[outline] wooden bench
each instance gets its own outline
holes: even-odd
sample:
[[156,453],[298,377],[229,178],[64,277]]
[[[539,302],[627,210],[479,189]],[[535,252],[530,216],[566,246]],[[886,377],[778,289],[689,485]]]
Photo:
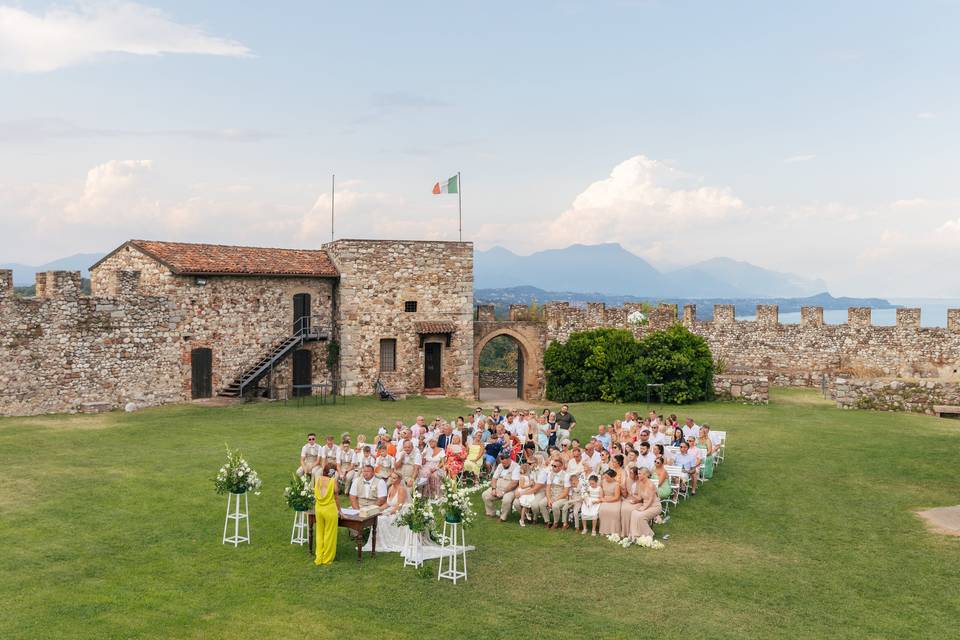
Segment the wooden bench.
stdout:
[[942,405],[934,405],[933,409],[936,416],[939,417],[943,417],[943,413],[944,414],[955,416],[960,416],[960,406]]

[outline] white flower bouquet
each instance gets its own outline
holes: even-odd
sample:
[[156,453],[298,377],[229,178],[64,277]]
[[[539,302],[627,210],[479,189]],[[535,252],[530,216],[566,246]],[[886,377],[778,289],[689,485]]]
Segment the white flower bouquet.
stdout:
[[239,494],[251,492],[259,496],[262,483],[256,471],[251,468],[240,451],[232,450],[227,446],[227,462],[220,468],[214,481],[217,493],[222,494],[228,493]]
[[474,522],[476,515],[471,499],[471,495],[484,489],[487,485],[486,483],[470,487],[460,487],[454,478],[446,477],[443,482],[443,496],[431,502],[443,513],[444,520],[453,523],[460,523],[467,526]]
[[312,483],[308,475],[300,476],[293,472],[291,484],[284,488],[284,495],[288,505],[292,509],[296,511],[307,511],[313,506],[315,499]]
[[622,537],[616,534],[611,534],[606,537],[611,542],[618,544],[623,548],[627,548],[631,546],[636,546],[656,550],[664,549],[665,545],[660,541],[656,540],[651,536],[643,536],[634,538],[628,537]]
[[419,495],[415,495],[413,502],[404,504],[398,512],[398,517],[393,521],[394,526],[401,527],[405,526],[415,533],[424,532],[431,534],[434,527],[435,517],[429,500]]

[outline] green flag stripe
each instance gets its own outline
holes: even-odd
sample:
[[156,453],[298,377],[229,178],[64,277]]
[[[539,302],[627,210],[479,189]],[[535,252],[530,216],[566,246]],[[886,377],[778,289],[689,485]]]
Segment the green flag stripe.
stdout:
[[447,184],[447,193],[458,193],[458,176],[454,176],[449,178]]

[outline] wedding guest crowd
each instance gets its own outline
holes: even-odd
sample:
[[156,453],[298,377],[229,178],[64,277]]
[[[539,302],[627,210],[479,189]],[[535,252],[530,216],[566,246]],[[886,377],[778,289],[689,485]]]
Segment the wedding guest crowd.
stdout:
[[[301,448],[298,473],[311,476],[316,487],[320,477],[331,480],[337,492],[349,495],[352,508],[377,504],[388,519],[417,493],[431,499],[440,495],[444,476],[467,482],[489,481],[489,488],[481,494],[486,515],[506,523],[516,511],[521,528],[541,522],[547,528],[635,538],[654,535],[650,523],[662,521],[662,504],[676,491],[695,496],[701,478],[709,480],[713,474],[715,457],[721,443],[706,424],[699,425],[689,416],[681,425],[676,415],[663,416],[652,411],[642,418],[633,410],[611,423],[598,425],[594,434],[586,434],[565,404],[556,412],[546,409],[539,413],[526,409],[504,411],[494,406],[488,416],[480,406],[470,415],[447,421],[439,416],[430,422],[420,415],[408,426],[398,419],[390,430],[382,425],[370,444],[359,434],[355,444],[348,433],[325,437],[322,446],[313,432]],[[673,483],[666,467],[679,468],[678,481]]]

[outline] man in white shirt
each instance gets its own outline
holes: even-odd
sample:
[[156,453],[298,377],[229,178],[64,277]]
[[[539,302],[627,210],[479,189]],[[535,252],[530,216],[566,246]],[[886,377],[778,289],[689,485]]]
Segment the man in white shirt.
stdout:
[[350,487],[356,474],[356,453],[352,447],[349,439],[344,439],[337,451],[337,456],[336,460],[338,476],[343,483],[345,489]]
[[519,484],[520,474],[520,465],[512,461],[508,453],[500,453],[499,463],[494,472],[491,481],[491,486],[482,495],[486,516],[495,517],[495,501],[501,499],[500,512],[500,522],[505,522],[510,514],[516,488]]
[[680,444],[680,452],[674,457],[674,464],[682,467],[684,474],[683,480],[690,482],[692,493],[696,494],[698,475],[698,470],[700,463],[699,456],[691,450],[687,441]]
[[586,469],[587,473],[595,473],[602,460],[599,450],[600,445],[595,437],[593,437],[585,444],[584,463],[585,467],[590,467]]
[[580,475],[584,473],[584,461],[582,451],[577,445],[571,451],[570,459],[567,461],[566,472],[570,475]]
[[412,440],[405,440],[402,444],[401,449],[397,454],[394,467],[402,477],[408,489],[413,489],[422,464],[422,459],[420,453],[416,451]]
[[547,479],[545,505],[552,517],[552,525],[548,519],[546,511],[540,511],[545,523],[555,530],[563,524],[566,529],[566,523],[560,521],[562,509],[568,500],[570,484],[568,474],[564,471],[562,461],[554,459],[551,463]]
[[427,430],[423,416],[416,416],[415,424],[410,427],[411,434],[413,438],[418,438],[422,435],[425,435]]
[[307,436],[307,443],[301,448],[300,463],[297,473],[299,476],[310,475],[314,466],[316,466],[320,460],[322,447],[318,444],[315,433],[309,433]]
[[633,412],[628,411],[624,415],[624,419],[622,423],[623,429],[628,430],[637,424]]
[[648,469],[652,472],[655,466],[655,458],[651,446],[647,443],[641,443],[639,447],[636,463],[637,467],[643,467]]
[[658,425],[652,429],[654,430],[650,438],[651,444],[669,445],[671,441],[671,437],[665,433],[665,427]]
[[684,426],[682,427],[682,431],[685,439],[691,437],[699,437],[699,425],[696,425],[693,419],[687,416]]
[[382,507],[386,504],[387,496],[387,487],[385,481],[374,476],[374,467],[368,464],[363,467],[361,475],[354,478],[349,488],[349,499],[352,508],[357,509],[367,506],[378,506]]

